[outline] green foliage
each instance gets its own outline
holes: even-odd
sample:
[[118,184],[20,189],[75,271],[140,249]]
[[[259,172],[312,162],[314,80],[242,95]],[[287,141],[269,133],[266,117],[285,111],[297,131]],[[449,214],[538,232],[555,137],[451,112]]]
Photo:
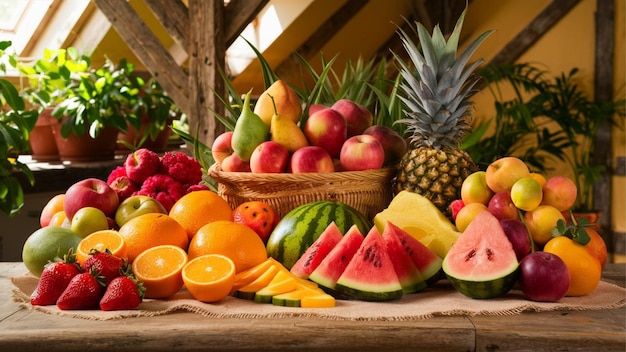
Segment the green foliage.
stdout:
[[[29,151],[29,135],[35,124],[39,113],[35,110],[26,110],[25,102],[11,82],[0,78],[0,101],[2,105],[0,112],[0,211],[10,216],[17,214],[24,204],[24,193],[16,174],[22,172],[30,183],[35,184],[34,176],[28,166],[18,160],[19,153]],[[11,65],[15,66],[14,54],[6,53],[12,42],[0,41],[0,62],[4,62],[0,67],[0,71],[6,72],[5,59],[8,59]]]
[[[605,171],[604,166],[593,161],[594,146],[599,128],[606,123],[622,126],[624,115],[624,99],[608,102],[598,102],[585,96],[577,81],[578,68],[573,69],[567,74],[551,77],[544,71],[535,66],[525,63],[500,66],[487,66],[480,72],[488,88],[495,98],[496,115],[477,125],[469,136],[464,141],[462,146],[472,157],[477,164],[484,166],[503,156],[516,156],[522,159],[535,171],[546,173],[553,169],[548,166],[563,162],[570,168],[579,192],[577,202],[575,206],[576,210],[593,210],[591,189]],[[507,100],[503,94],[504,84],[513,89],[513,97]],[[493,131],[488,133],[490,126]]]

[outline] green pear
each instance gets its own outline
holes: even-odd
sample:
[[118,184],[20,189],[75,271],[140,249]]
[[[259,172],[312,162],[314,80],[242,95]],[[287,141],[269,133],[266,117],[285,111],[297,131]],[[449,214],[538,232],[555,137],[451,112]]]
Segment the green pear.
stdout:
[[251,110],[250,105],[251,91],[249,91],[245,97],[241,113],[236,122],[232,137],[232,146],[233,150],[242,161],[249,162],[252,153],[257,146],[269,138],[269,129],[262,119]]

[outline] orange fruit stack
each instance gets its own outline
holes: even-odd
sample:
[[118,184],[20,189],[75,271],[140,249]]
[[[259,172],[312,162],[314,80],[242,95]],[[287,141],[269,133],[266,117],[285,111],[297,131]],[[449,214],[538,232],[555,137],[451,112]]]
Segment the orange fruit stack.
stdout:
[[123,237],[127,247],[127,251],[128,261],[132,263],[139,254],[148,249],[160,245],[174,245],[186,250],[189,242],[187,233],[179,223],[168,215],[159,213],[148,213],[133,218],[120,227],[119,232]]
[[178,222],[186,231],[189,240],[191,240],[197,231],[203,226],[211,222],[219,220],[233,220],[233,211],[227,202],[213,191],[205,190],[201,190],[188,193],[179,199],[170,209],[169,216]]

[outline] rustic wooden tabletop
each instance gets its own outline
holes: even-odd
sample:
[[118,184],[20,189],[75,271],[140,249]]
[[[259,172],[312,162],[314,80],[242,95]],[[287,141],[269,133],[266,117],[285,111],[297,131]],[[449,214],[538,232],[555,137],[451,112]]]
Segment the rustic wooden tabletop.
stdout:
[[[23,263],[0,263],[0,351],[123,351],[127,350],[174,351],[223,351],[262,350],[283,351],[291,350],[394,351],[542,351],[546,350],[573,351],[624,351],[626,347],[626,312],[625,308],[601,310],[573,311],[528,312],[510,316],[437,316],[432,318],[403,321],[370,320],[366,321],[335,320],[311,317],[291,317],[252,319],[230,318],[210,318],[197,314],[183,311],[160,316],[131,318],[112,320],[88,320],[53,315],[22,308],[12,300],[12,278],[27,273]],[[625,287],[625,266],[621,264],[608,264],[604,272],[603,280]]]

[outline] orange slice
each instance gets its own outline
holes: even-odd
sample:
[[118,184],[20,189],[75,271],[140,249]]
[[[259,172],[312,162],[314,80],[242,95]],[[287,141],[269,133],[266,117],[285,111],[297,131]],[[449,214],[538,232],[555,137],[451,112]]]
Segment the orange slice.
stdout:
[[132,263],[132,270],[138,280],[142,281],[146,289],[145,294],[145,298],[166,298],[171,296],[178,292],[183,286],[182,272],[183,268],[188,262],[187,252],[178,246],[172,245],[159,245],[145,250],[138,255]]
[[230,294],[235,280],[235,264],[231,259],[225,256],[217,254],[209,254],[197,257],[188,262],[183,269],[182,276],[185,286],[191,295],[197,300],[208,303],[220,301]]
[[115,230],[102,230],[91,233],[80,241],[76,249],[76,261],[82,265],[89,255],[90,251],[93,249],[103,252],[107,249],[115,256],[121,258],[127,258],[127,247],[123,237]]

